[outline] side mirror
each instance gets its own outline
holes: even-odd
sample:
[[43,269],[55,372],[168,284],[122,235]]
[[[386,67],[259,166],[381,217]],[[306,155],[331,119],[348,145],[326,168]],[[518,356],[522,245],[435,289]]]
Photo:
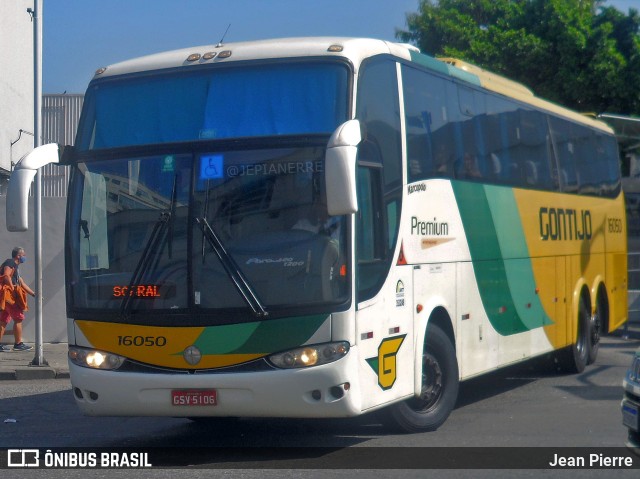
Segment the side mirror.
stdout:
[[29,189],[38,169],[48,164],[59,162],[59,146],[53,143],[40,146],[24,157],[17,163],[11,175],[7,190],[6,203],[6,226],[8,231],[13,232],[22,232],[28,230],[28,201]]
[[325,179],[328,214],[334,216],[352,214],[358,211],[356,185],[356,161],[358,149],[357,147],[361,140],[360,122],[356,120],[349,120],[337,128],[329,140],[325,157]]

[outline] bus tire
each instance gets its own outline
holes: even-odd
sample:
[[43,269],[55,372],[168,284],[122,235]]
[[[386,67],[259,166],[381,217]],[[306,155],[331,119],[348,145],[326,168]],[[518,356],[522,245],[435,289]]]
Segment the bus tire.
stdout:
[[593,364],[596,360],[599,348],[600,339],[602,335],[607,313],[606,298],[602,296],[602,291],[599,291],[597,296],[595,313],[590,317],[589,326],[589,338],[590,338],[587,364]]
[[453,409],[457,399],[459,383],[458,367],[455,349],[450,338],[437,325],[430,325],[427,331],[423,356],[422,390],[421,395],[390,406],[387,411],[389,420],[387,424],[398,430],[409,433],[416,432],[433,431],[443,424]]
[[584,296],[581,296],[579,304],[577,335],[575,341],[572,345],[561,352],[560,361],[560,366],[562,370],[568,373],[579,373],[583,372],[588,362],[590,345],[591,341],[590,334],[590,328],[591,318],[590,311]]

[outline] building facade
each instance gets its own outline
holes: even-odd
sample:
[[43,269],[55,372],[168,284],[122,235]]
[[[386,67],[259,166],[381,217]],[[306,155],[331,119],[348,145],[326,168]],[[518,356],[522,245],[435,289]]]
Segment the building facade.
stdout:
[[0,174],[0,193],[6,186],[6,182],[12,165],[33,148],[34,110],[33,24],[27,9],[33,7],[32,0],[3,1],[0,11]]
[[[64,236],[66,201],[66,194],[69,176],[69,168],[55,165],[48,165],[42,169],[42,223],[41,227],[43,252],[42,256],[43,266],[43,342],[67,342],[64,254]],[[63,145],[74,144],[75,136],[83,102],[83,95],[76,94],[66,95],[42,95],[42,129],[43,143],[57,143]],[[29,207],[29,231],[22,233],[12,233],[7,231],[5,225],[0,226],[0,244],[5,249],[0,251],[0,260],[8,258],[14,246],[23,246],[27,252],[28,262],[21,267],[22,277],[34,288],[34,259],[33,202]],[[35,338],[35,313],[32,300],[32,307],[25,315],[23,334],[25,342],[33,342]],[[5,218],[6,204],[4,191],[0,191],[0,218]],[[9,344],[13,341],[11,325],[2,341]],[[30,146],[21,156],[29,152],[33,147],[32,140]]]

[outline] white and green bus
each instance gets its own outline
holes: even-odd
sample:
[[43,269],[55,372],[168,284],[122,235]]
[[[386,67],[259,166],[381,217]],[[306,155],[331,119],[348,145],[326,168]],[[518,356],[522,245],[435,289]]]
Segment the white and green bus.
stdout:
[[[370,39],[298,38],[218,45],[158,54],[99,69],[88,88],[75,146],[58,155],[71,168],[66,229],[66,272],[70,375],[77,404],[86,415],[209,417],[348,417],[388,407],[387,419],[404,431],[436,430],[455,406],[459,382],[552,351],[567,369],[579,372],[596,359],[600,336],[619,327],[627,318],[626,221],[616,140],[606,125],[542,100],[521,85],[460,62],[430,58],[411,46]],[[37,166],[53,160],[49,145],[18,164],[7,204],[16,205]],[[7,216],[12,229],[23,228],[26,214]]]

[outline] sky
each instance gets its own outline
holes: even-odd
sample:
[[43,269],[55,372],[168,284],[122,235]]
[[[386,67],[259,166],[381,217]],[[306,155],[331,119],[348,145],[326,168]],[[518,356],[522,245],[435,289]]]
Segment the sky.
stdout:
[[[396,41],[395,30],[406,28],[406,13],[417,11],[419,0],[39,0],[44,9],[41,17],[43,28],[43,93],[83,93],[96,69],[124,60],[162,51],[206,45],[217,44],[229,26],[225,41],[232,42],[270,38],[304,36],[338,36],[365,37]],[[609,4],[626,13],[629,8],[640,9],[640,0],[608,0]]]
[[304,36],[353,36],[395,40],[395,28],[406,28],[405,13],[417,11],[418,0],[41,0],[44,6],[43,19],[43,93],[83,93],[95,70],[119,61],[168,50],[195,46],[216,44],[231,25],[224,41],[231,42],[270,38]]

